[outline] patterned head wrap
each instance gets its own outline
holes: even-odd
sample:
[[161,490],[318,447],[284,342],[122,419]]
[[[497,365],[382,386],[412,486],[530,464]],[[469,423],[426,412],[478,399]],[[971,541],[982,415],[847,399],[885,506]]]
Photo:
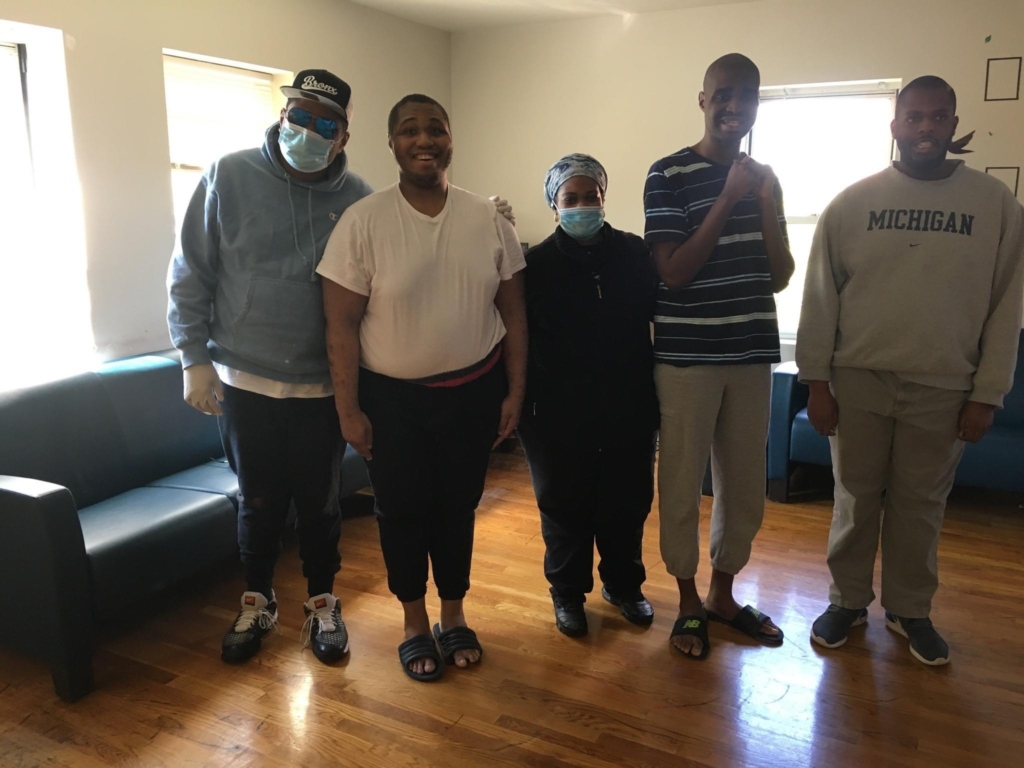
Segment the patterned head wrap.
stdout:
[[575,176],[584,176],[595,180],[604,197],[607,187],[607,174],[601,163],[591,156],[579,153],[573,153],[562,158],[552,165],[547,173],[544,186],[545,200],[549,207],[555,207],[555,200],[558,190],[565,181]]

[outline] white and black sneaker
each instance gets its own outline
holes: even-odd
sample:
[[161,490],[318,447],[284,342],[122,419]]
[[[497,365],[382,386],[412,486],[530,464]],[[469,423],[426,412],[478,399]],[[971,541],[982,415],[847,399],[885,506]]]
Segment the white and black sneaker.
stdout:
[[835,649],[847,643],[850,628],[866,623],[868,619],[868,612],[866,608],[858,609],[848,609],[831,603],[826,611],[814,621],[811,631],[811,640],[824,648]]
[[309,645],[317,659],[328,664],[338,661],[348,652],[349,640],[346,628],[341,616],[340,601],[328,592],[311,597],[304,605],[306,618],[301,635],[304,646]]
[[929,618],[907,618],[895,616],[886,610],[885,621],[888,628],[908,639],[911,655],[922,663],[931,666],[940,666],[948,664],[950,660],[950,654],[948,645],[934,628]]
[[242,662],[250,658],[260,649],[262,638],[276,626],[278,620],[276,599],[271,591],[271,601],[260,592],[245,591],[241,598],[241,608],[231,628],[223,637],[221,657],[223,661],[233,663]]

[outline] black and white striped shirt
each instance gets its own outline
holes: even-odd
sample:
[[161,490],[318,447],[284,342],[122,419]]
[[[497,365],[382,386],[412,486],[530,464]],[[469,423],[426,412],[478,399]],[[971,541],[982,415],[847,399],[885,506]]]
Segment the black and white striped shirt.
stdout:
[[[771,363],[780,362],[778,325],[767,252],[762,236],[760,207],[753,193],[736,204],[708,261],[691,281],[678,292],[660,284],[655,320],[655,360],[678,366]],[[649,246],[664,242],[685,243],[696,231],[723,190],[730,168],[702,157],[688,147],[652,164],[645,186],[645,241]],[[780,187],[776,184],[779,222],[788,243]]]

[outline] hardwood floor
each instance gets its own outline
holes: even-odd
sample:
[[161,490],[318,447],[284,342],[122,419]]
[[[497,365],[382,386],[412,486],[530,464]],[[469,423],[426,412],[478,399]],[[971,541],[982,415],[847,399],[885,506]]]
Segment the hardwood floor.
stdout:
[[[847,647],[824,653],[808,642],[809,625],[828,602],[825,557],[830,501],[769,506],[751,563],[738,583],[738,597],[769,612],[788,636],[781,649],[766,649],[712,624],[712,653],[705,663],[689,662],[669,650],[668,633],[674,618],[675,585],[659,562],[657,512],[648,520],[646,546],[649,577],[645,590],[658,615],[649,631],[630,626],[597,595],[588,602],[591,635],[575,641],[556,633],[541,567],[543,548],[532,490],[521,456],[496,456],[478,518],[473,590],[466,611],[487,649],[479,669],[449,671],[440,683],[425,685],[408,680],[398,665],[401,609],[388,592],[373,518],[350,519],[343,528],[343,569],[336,588],[353,641],[350,659],[336,668],[323,667],[298,641],[305,595],[294,541],[284,550],[277,580],[282,632],[270,635],[256,660],[234,668],[219,662],[219,639],[234,616],[241,582],[233,564],[184,586],[105,636],[97,659],[97,691],[73,706],[58,701],[42,663],[0,651],[0,766],[377,766],[749,766],[1020,766],[1024,747],[1024,518],[1020,497],[956,491],[951,502],[940,552],[942,584],[932,616],[952,646],[952,665],[929,669],[911,659],[904,640],[886,629],[877,603],[866,628],[855,630]],[[710,500],[705,499],[702,533],[706,540]],[[707,587],[706,555],[697,582]]]

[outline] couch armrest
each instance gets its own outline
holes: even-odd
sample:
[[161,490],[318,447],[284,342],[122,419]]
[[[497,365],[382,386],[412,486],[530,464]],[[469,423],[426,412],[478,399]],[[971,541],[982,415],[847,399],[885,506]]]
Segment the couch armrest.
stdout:
[[796,413],[806,407],[810,388],[798,381],[798,369],[795,363],[789,362],[780,365],[773,371],[772,382],[769,432],[768,437],[768,479],[778,481],[788,481],[789,467],[791,426]]
[[33,479],[0,475],[0,598],[0,638],[5,644],[27,652],[42,653],[50,663],[57,693],[67,701],[79,698],[93,688],[91,660],[95,642],[90,575],[81,526],[75,503],[70,492],[62,486]]

